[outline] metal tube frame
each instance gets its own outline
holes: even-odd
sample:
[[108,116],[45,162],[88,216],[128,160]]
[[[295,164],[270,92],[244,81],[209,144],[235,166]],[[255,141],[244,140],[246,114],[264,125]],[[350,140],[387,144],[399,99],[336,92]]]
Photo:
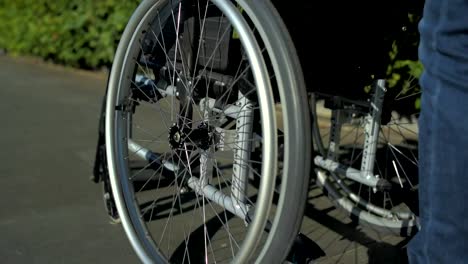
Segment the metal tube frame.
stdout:
[[350,179],[374,188],[376,188],[379,181],[379,177],[373,173],[376,153],[380,128],[381,114],[384,97],[386,90],[385,86],[386,84],[385,80],[379,79],[374,86],[374,91],[370,104],[371,110],[364,118],[364,134],[365,138],[363,150],[361,166],[360,170],[348,167],[338,162],[337,146],[340,144],[341,129],[345,116],[341,109],[336,109],[332,111],[331,125],[330,130],[330,142],[326,160],[322,156],[317,156],[314,160],[314,164],[330,172],[340,174]]

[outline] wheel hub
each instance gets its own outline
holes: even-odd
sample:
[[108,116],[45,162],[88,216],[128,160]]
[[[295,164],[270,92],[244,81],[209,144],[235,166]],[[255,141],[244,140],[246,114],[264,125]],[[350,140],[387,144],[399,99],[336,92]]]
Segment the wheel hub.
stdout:
[[212,130],[204,121],[196,128],[188,131],[180,129],[177,124],[173,124],[169,130],[169,136],[168,134],[169,143],[172,149],[179,149],[183,148],[184,144],[194,145],[198,148],[205,150],[209,149],[212,141]]
[[173,124],[169,130],[169,136],[168,134],[169,143],[172,149],[177,149],[182,148],[185,140],[185,134],[181,131],[177,125],[178,124]]

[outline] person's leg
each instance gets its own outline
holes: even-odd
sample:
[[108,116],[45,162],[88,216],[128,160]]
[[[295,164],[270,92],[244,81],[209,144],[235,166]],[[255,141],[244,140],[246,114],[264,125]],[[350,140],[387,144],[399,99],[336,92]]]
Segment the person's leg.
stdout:
[[[419,200],[419,223],[425,226],[428,218],[428,212],[429,200],[427,196],[430,178],[425,175],[428,175],[430,163],[426,162],[429,160],[430,149],[432,137],[431,136],[433,120],[432,119],[432,110],[436,100],[433,90],[429,89],[428,91],[424,90],[421,100],[421,107],[422,107],[419,118],[419,172],[419,194],[418,192]],[[426,241],[424,236],[425,232],[421,230],[416,235],[411,241],[408,247],[408,257],[411,263],[424,263],[426,259],[424,253],[426,250],[424,241]]]
[[420,221],[421,229],[409,244],[408,251],[410,263],[464,263],[468,262],[468,227],[468,40],[468,0],[426,0],[422,19],[419,25],[421,37],[419,49],[419,55],[425,70],[420,82],[423,91],[422,95],[419,137],[419,167]]
[[419,193],[420,197],[420,219],[422,228],[410,243],[408,251],[410,263],[460,263],[468,261],[468,237],[468,93],[453,87],[425,73],[421,83],[423,87],[422,111],[420,121],[419,139],[420,151],[419,157],[420,173]]

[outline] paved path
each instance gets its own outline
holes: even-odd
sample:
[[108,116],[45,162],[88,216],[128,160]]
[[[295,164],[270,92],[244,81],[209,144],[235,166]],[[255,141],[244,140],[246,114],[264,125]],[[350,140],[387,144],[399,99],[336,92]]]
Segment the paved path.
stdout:
[[103,209],[100,186],[88,181],[91,174],[96,136],[98,112],[105,85],[105,76],[96,76],[33,63],[28,60],[23,62],[0,56],[0,111],[3,115],[0,133],[0,176],[0,259],[1,263],[138,263],[135,255],[131,250],[120,225],[110,225]]
[[[0,193],[0,263],[139,263],[125,237],[121,225],[111,225],[108,221],[102,203],[100,186],[89,181],[92,169],[97,131],[97,120],[107,75],[70,70],[31,61],[0,56],[0,111],[3,115],[0,133],[0,185],[3,189]],[[395,245],[401,242],[401,238],[380,236],[371,230],[356,228],[344,214],[334,208],[319,190],[312,189],[302,230],[304,234],[315,240],[328,256],[318,259],[318,263],[398,263]]]

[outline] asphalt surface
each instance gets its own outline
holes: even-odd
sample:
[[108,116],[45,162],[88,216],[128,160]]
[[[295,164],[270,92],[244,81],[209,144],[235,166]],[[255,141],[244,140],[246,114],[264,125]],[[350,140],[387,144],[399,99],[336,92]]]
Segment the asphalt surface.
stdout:
[[[107,75],[103,73],[90,73],[53,66],[29,59],[16,59],[0,55],[0,111],[3,115],[0,132],[0,239],[0,263],[140,263],[126,238],[121,225],[110,224],[103,206],[101,186],[90,181],[97,137],[97,129],[100,106],[105,87]],[[316,263],[400,263],[397,249],[406,243],[402,238],[383,235],[369,229],[358,227],[342,212],[336,209],[318,189],[312,187],[301,232],[311,238],[326,255],[318,259]]]
[[3,114],[0,135],[0,263],[139,263],[131,248],[120,225],[110,225],[104,210],[100,187],[89,180],[92,170],[96,140],[99,109],[105,86],[106,78],[105,74],[96,75],[71,71],[34,62],[30,60],[21,60],[0,56],[0,110]]

